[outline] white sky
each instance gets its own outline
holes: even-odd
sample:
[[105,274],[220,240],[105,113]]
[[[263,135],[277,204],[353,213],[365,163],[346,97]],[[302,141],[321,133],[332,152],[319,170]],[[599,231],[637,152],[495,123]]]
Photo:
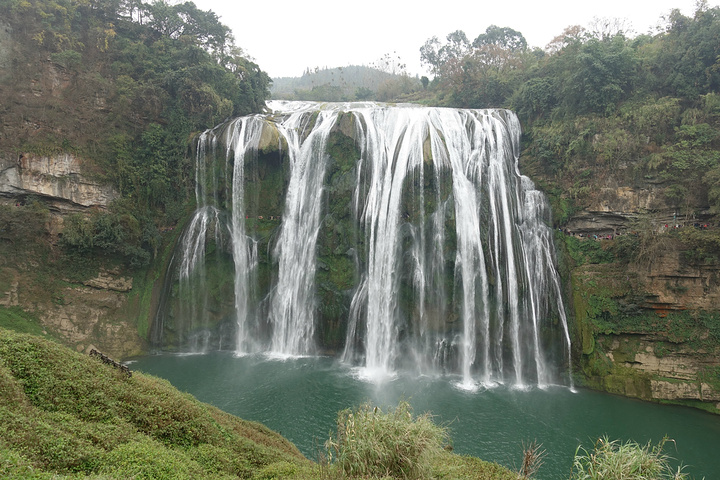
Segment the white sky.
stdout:
[[[456,30],[463,30],[471,42],[490,25],[513,28],[524,35],[530,46],[543,48],[569,25],[587,26],[596,18],[624,18],[636,33],[649,33],[672,8],[678,8],[684,15],[693,16],[696,0],[503,0],[490,2],[481,0],[365,0],[358,2],[347,2],[340,0],[255,0],[251,2],[227,0],[193,0],[199,9],[214,11],[223,23],[232,29],[237,45],[272,77],[301,76],[306,68],[342,67],[350,65],[370,65],[385,55],[396,53],[406,65],[409,74],[426,74],[420,64],[420,47],[434,35],[444,42],[446,35]],[[718,6],[720,0],[708,0],[709,6]]]

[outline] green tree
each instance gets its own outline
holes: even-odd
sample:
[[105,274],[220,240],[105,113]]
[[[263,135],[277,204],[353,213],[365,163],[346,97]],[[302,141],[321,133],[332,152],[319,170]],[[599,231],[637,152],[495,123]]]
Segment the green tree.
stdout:
[[624,36],[617,35],[607,40],[590,39],[582,45],[572,62],[571,69],[564,77],[561,89],[561,95],[572,109],[579,113],[599,113],[604,114],[614,111],[620,101],[627,99],[630,95],[634,86],[633,82],[637,72],[637,61],[634,50],[628,45]]
[[527,41],[521,33],[509,27],[499,27],[495,25],[490,25],[483,34],[480,34],[473,42],[474,48],[480,48],[486,45],[493,45],[499,47],[504,50],[515,52],[525,51],[527,48]]

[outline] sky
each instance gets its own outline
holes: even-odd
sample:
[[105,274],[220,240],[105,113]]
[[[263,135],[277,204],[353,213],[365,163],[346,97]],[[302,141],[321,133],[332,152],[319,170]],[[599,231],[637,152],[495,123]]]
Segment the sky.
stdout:
[[[388,0],[364,0],[360,2],[346,2],[338,0],[253,0],[193,0],[199,9],[215,11],[222,23],[231,28],[238,46],[273,78],[301,76],[306,69],[343,67],[350,65],[372,65],[388,54],[404,63],[409,74],[427,75],[420,62],[420,48],[430,37],[437,36],[443,43],[447,34],[462,29],[471,41],[492,25],[511,28],[523,34],[530,46],[543,48],[567,27],[573,25],[589,26],[595,19],[622,19],[636,34],[653,33],[663,17],[676,7],[685,15],[692,16],[695,10],[696,0],[496,0],[491,2],[480,0],[420,0],[410,1]],[[718,6],[720,0],[708,0],[709,7]]]

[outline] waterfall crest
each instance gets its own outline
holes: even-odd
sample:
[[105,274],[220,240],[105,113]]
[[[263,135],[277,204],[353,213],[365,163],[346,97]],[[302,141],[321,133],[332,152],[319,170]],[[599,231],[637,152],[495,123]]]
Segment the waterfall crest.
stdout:
[[[562,302],[546,199],[518,169],[520,126],[514,113],[504,110],[462,110],[362,103],[332,104],[269,102],[270,114],[239,118],[199,136],[196,160],[196,213],[183,232],[175,281],[186,291],[213,290],[204,271],[209,242],[233,262],[234,321],[216,322],[234,331],[234,346],[218,341],[208,343],[246,353],[264,351],[282,355],[305,355],[335,349],[344,361],[360,366],[363,375],[381,379],[401,370],[457,373],[462,388],[506,382],[518,385],[566,382],[571,340]],[[187,312],[178,307],[157,322],[156,332],[169,329],[162,324],[188,315],[185,338],[208,329],[209,321],[198,322],[213,300],[206,295]],[[198,279],[188,287],[182,287],[185,277]]]

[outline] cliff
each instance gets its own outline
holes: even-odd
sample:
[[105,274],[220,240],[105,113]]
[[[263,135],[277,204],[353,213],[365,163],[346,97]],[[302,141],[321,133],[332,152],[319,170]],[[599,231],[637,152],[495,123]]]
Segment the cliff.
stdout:
[[89,207],[106,208],[112,200],[119,198],[119,195],[113,187],[90,178],[82,171],[83,160],[71,154],[66,153],[52,156],[39,156],[31,154],[21,154],[17,160],[0,159],[0,196],[11,198],[25,197],[34,195],[46,199],[52,210],[61,214],[83,211]]
[[720,297],[720,264],[711,256],[705,256],[688,242],[692,235],[711,235],[718,227],[696,218],[678,218],[673,209],[659,202],[656,188],[648,184],[639,191],[629,187],[610,188],[599,186],[602,200],[569,218],[557,237],[565,258],[569,310],[575,321],[575,345],[581,383],[609,392],[648,400],[687,404],[718,413],[720,409],[720,313],[717,308]]
[[[139,336],[136,317],[139,313],[133,289],[133,278],[118,267],[112,268],[112,262],[96,263],[92,270],[72,279],[73,273],[84,269],[81,258],[63,259],[58,243],[64,229],[63,224],[68,215],[77,214],[87,217],[105,209],[118,195],[113,187],[87,177],[82,170],[82,159],[69,154],[47,157],[22,155],[15,161],[0,161],[0,202],[4,205],[3,218],[7,220],[6,229],[39,220],[36,231],[14,230],[20,235],[4,237],[1,247],[4,253],[0,266],[3,278],[0,282],[0,306],[18,309],[38,322],[45,332],[79,351],[89,351],[94,345],[117,357],[143,353],[146,348],[144,339]],[[85,263],[94,263],[86,257]]]

